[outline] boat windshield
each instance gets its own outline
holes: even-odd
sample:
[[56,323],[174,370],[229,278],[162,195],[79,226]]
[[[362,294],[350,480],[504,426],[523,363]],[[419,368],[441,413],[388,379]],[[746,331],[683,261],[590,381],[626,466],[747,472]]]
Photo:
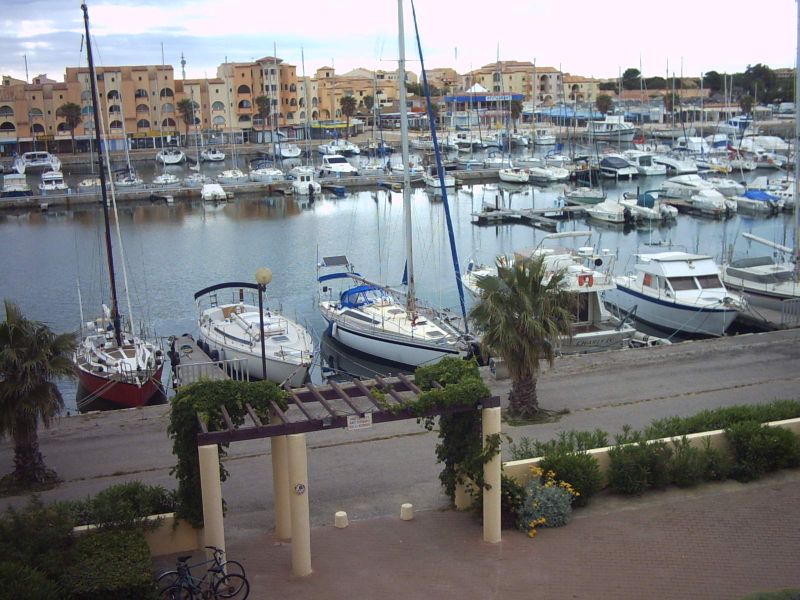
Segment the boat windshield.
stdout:
[[697,289],[697,285],[693,276],[684,276],[680,277],[673,277],[667,278],[674,291],[681,291],[692,290]]
[[336,164],[347,163],[347,161],[344,157],[338,156],[336,157],[330,157],[326,159],[327,162],[331,164]]
[[710,274],[706,275],[699,275],[696,277],[701,289],[716,289],[723,288],[722,282],[717,274]]

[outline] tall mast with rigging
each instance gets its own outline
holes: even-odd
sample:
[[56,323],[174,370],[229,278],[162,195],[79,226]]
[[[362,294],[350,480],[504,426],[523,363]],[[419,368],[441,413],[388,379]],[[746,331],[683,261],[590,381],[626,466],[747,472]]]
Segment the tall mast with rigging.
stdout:
[[89,74],[94,111],[95,125],[94,129],[95,135],[95,143],[98,150],[97,154],[105,231],[105,242],[111,294],[111,316],[117,345],[122,347],[122,339],[121,322],[118,305],[112,246],[108,203],[106,187],[106,172],[103,165],[102,155],[100,151],[101,145],[101,132],[98,123],[99,115],[98,110],[100,105],[97,88],[95,70],[90,40],[89,27],[88,7],[84,2],[81,6],[84,14],[84,20],[89,68]]
[[401,144],[401,153],[403,169],[403,206],[406,255],[407,279],[407,311],[412,314],[416,314],[415,283],[413,264],[411,210],[410,190],[411,186],[410,178],[409,155],[406,79],[403,7],[403,0],[398,0],[399,55],[398,64],[398,75],[400,114]]

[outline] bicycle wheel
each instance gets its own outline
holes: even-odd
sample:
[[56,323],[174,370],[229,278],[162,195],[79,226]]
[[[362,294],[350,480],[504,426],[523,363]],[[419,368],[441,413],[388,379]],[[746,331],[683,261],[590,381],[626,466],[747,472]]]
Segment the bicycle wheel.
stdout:
[[157,590],[158,588],[159,593],[169,588],[178,584],[180,580],[180,576],[178,572],[173,570],[174,571],[167,571],[159,575],[156,580]]
[[220,565],[224,572],[228,575],[240,575],[244,578],[246,575],[245,570],[242,564],[237,561],[233,560],[227,560]]
[[191,591],[178,583],[163,589],[158,592],[158,600],[193,600],[194,596]]
[[214,598],[232,599],[239,600],[245,600],[249,594],[249,581],[244,577],[237,574],[230,574],[222,577],[214,586]]

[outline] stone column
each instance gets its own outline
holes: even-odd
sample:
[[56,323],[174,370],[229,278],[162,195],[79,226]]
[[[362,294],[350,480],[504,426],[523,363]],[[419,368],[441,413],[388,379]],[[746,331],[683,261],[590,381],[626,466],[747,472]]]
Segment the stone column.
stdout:
[[[203,542],[204,546],[215,546],[225,551],[224,527],[218,446],[214,444],[198,447],[204,524]],[[211,551],[206,551],[208,555]]]
[[[292,536],[288,465],[287,436],[275,436],[270,439],[272,460],[273,495],[276,527],[275,531],[276,537],[282,540],[289,540]],[[271,419],[271,424],[277,424],[281,423],[280,419],[274,414]]]
[[[484,465],[484,481],[491,489],[483,489],[483,538],[485,542],[496,543],[501,542],[501,455],[499,451],[491,460]],[[485,447],[488,436],[501,433],[501,408],[482,408],[482,431]]]
[[310,524],[306,438],[305,434],[294,434],[287,436],[291,518],[292,547],[291,551],[292,561],[292,571],[295,576],[305,576],[311,574]]

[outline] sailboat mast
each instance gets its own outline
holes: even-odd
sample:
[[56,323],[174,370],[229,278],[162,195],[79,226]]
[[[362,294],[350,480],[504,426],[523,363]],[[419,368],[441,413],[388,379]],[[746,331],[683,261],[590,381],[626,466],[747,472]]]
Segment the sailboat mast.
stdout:
[[105,242],[111,293],[111,314],[117,346],[122,346],[122,339],[121,324],[118,306],[110,226],[108,201],[106,187],[106,172],[103,166],[102,156],[100,151],[101,145],[101,134],[99,124],[99,113],[97,109],[100,105],[96,83],[96,78],[90,38],[89,27],[88,7],[85,3],[81,5],[83,11],[86,37],[90,81],[95,120],[95,142],[98,150],[97,154],[105,232]]
[[795,281],[800,281],[800,241],[798,237],[800,233],[800,141],[800,75],[798,75],[798,68],[800,68],[800,4],[798,4],[797,23],[796,53],[795,74],[795,150],[794,154],[795,158],[794,171],[795,175],[794,194],[794,255]]
[[415,282],[413,264],[411,211],[410,189],[411,187],[410,176],[408,126],[404,31],[403,8],[403,0],[398,0],[398,16],[399,42],[398,75],[400,114],[401,144],[401,155],[403,167],[403,208],[406,251],[407,283],[407,310],[412,314],[416,313],[415,292]]

